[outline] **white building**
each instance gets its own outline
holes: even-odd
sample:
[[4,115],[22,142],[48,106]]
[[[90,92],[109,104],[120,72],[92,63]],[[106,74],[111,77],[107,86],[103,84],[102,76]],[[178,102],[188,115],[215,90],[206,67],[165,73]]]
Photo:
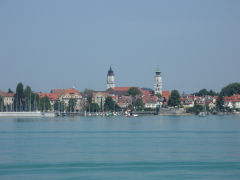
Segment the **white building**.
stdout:
[[111,67],[111,65],[107,75],[107,89],[112,88],[116,87],[115,86],[115,78],[114,73]]
[[11,93],[3,92],[1,90],[0,95],[2,98],[4,107],[5,106],[12,106],[14,102],[14,93]]
[[240,109],[240,94],[235,94],[230,97],[224,97],[224,103],[225,107],[234,108]]
[[58,96],[57,100],[61,101],[59,102],[64,102],[64,103],[67,107],[69,104],[70,99],[76,100],[75,101],[76,103],[74,109],[76,111],[80,111],[82,108],[83,103],[83,99],[81,93],[77,90],[75,88],[72,88],[68,89],[53,89],[50,94],[54,95],[54,94]]
[[0,111],[4,109],[4,106],[6,111],[11,111],[15,108],[13,108],[14,104],[14,93],[9,93],[0,91],[0,99],[1,97],[0,106]]
[[161,73],[158,69],[155,73],[155,77],[153,78],[155,78],[154,89],[154,93],[157,94],[161,94],[162,96],[162,80]]

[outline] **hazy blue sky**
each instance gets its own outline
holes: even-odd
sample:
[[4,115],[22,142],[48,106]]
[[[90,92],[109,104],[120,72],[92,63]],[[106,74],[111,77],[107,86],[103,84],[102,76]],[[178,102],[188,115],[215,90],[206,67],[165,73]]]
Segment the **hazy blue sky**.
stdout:
[[103,91],[106,87],[106,74],[111,64],[115,73],[117,86],[130,86],[153,87],[154,79],[154,72],[158,65],[162,73],[163,81],[163,89],[171,90],[175,88],[180,91],[191,92],[197,91],[202,88],[213,89],[218,91],[224,86],[231,82],[240,82],[240,0],[234,0],[177,0],[173,1],[147,0],[120,0],[116,1],[110,0],[63,1],[57,0],[22,1],[0,0],[0,89],[6,90],[10,87],[15,90],[16,85],[20,80],[26,85],[30,85],[35,91],[48,91],[53,88],[68,88],[74,86],[79,89],[90,88]]

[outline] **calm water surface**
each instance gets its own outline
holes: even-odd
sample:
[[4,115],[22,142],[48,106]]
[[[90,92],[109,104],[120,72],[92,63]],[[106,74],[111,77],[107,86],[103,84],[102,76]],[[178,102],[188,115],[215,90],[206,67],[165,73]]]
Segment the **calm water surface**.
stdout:
[[53,180],[78,179],[240,179],[240,116],[210,116],[203,118],[195,116],[145,116],[137,118],[113,117],[71,117],[49,118],[44,119],[38,118],[26,118],[20,119],[4,118],[0,119],[0,180],[6,180],[10,179],[17,180],[30,180],[49,179]]

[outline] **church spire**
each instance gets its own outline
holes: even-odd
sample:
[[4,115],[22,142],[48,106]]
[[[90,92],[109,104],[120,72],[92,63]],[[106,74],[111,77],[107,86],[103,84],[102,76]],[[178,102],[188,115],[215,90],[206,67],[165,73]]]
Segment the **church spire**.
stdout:
[[116,87],[115,86],[115,79],[114,70],[113,72],[111,65],[109,71],[108,69],[107,78],[107,89],[112,88]]
[[110,68],[108,72],[108,76],[112,76],[113,75],[114,77],[114,73],[111,66],[110,67]]

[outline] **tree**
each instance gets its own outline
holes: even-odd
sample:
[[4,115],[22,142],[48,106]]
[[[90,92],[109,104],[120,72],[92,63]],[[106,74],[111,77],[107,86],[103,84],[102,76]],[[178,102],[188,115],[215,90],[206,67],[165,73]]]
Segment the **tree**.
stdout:
[[220,93],[222,96],[231,96],[235,94],[240,94],[240,83],[232,83],[228,85],[223,88],[222,89]]
[[60,112],[65,112],[66,110],[65,106],[65,102],[63,101],[58,102],[60,103]]
[[67,112],[73,112],[75,108],[76,104],[76,100],[71,98],[69,101],[67,110],[69,111]]
[[208,95],[208,93],[207,89],[203,89],[198,92],[198,96],[203,96]]
[[217,101],[216,102],[216,109],[219,111],[224,111],[224,99],[222,94],[220,92],[220,96],[219,94]]
[[99,105],[96,103],[91,103],[87,106],[86,107],[86,111],[91,112],[96,112],[100,110]]
[[207,95],[211,96],[215,96],[218,94],[212,90],[208,91],[207,89],[201,89],[199,92],[195,93],[194,94],[194,95],[199,96],[206,96]]
[[88,95],[87,98],[88,103],[91,104],[92,102],[92,95]]
[[131,96],[132,102],[132,106],[134,104],[136,100],[136,96],[141,94],[140,90],[139,89],[135,87],[131,87],[131,89],[130,87],[127,93],[127,94]]
[[112,98],[113,97],[108,96],[105,100],[104,107],[105,111],[114,111],[119,109],[119,107],[116,103]]
[[40,109],[40,96],[36,93],[32,93],[31,100],[31,102],[32,106],[31,104],[32,110],[36,111]]
[[24,89],[24,94],[26,97],[30,97],[32,93],[31,87],[30,86],[26,86],[25,91]]
[[60,111],[60,102],[58,101],[56,101],[53,106],[54,111]]
[[130,96],[135,97],[137,95],[141,94],[140,90],[139,89],[135,87],[131,87],[130,89],[129,87],[128,93]]
[[4,107],[3,106],[3,99],[1,95],[0,96],[0,112],[3,112]]
[[46,96],[44,96],[44,97],[40,99],[40,107],[41,111],[46,111],[51,110],[51,106],[49,98]]
[[25,105],[25,110],[31,111],[32,110],[31,106],[32,108],[31,104],[32,106],[32,99],[31,101],[32,95],[32,91],[30,86],[26,86],[25,90],[24,91],[25,100],[24,103],[25,101],[24,107]]
[[187,109],[187,113],[193,113],[197,115],[201,112],[203,111],[203,106],[200,105],[195,102],[194,105],[194,107],[191,107]]
[[22,82],[18,83],[16,89],[16,93],[20,99],[21,98],[24,97],[24,88],[22,83],[20,83]]
[[90,94],[94,92],[94,90],[89,88],[85,88],[85,90],[81,93],[84,94]]
[[103,102],[101,97],[100,108],[101,113],[103,110]]
[[169,99],[168,104],[170,106],[179,106],[181,103],[180,95],[178,91],[176,90],[172,90],[171,93],[171,95]]
[[154,95],[158,97],[158,99],[160,99],[162,98],[162,95],[159,93],[158,93]]
[[144,104],[142,98],[138,98],[134,104],[134,106],[135,106],[137,110],[143,110],[144,108]]
[[11,89],[10,87],[8,90],[8,93],[14,93]]
[[91,103],[90,108],[93,112],[95,112],[99,111],[99,105],[96,103]]
[[214,91],[210,89],[209,93],[208,94],[208,95],[213,96],[217,96],[219,94]]
[[23,107],[24,91],[23,85],[21,82],[17,84],[15,98],[14,97],[15,101],[14,99],[15,109],[18,111],[22,111],[24,108]]

